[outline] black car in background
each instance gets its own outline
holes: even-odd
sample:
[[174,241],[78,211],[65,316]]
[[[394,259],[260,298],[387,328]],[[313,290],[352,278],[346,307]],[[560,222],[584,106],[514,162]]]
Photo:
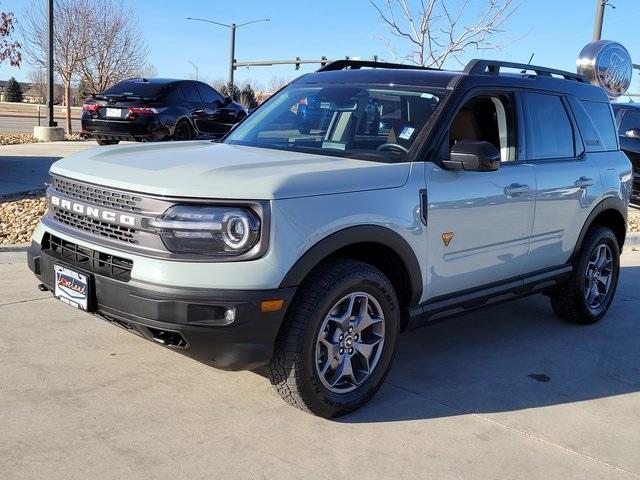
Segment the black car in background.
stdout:
[[640,206],[640,104],[630,103],[625,104],[613,104],[614,111],[618,128],[621,149],[626,153],[633,165],[633,185],[631,202]]
[[134,78],[121,81],[99,94],[94,94],[84,102],[81,120],[83,134],[96,139],[99,145],[107,145],[116,144],[121,140],[145,141],[174,140],[189,140],[199,138],[217,138],[223,136],[237,123],[247,116],[247,111],[243,106],[222,95],[209,85],[199,81],[155,78]]

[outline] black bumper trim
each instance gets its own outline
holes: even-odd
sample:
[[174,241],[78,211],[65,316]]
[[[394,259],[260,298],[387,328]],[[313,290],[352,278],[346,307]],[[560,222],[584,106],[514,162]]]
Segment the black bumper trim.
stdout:
[[[208,365],[227,370],[250,370],[265,365],[271,359],[275,340],[287,309],[296,291],[295,287],[269,290],[230,290],[172,287],[118,281],[83,269],[46,254],[35,241],[27,251],[29,267],[40,281],[51,290],[55,289],[53,266],[56,262],[90,275],[93,279],[92,285],[94,313],[132,332],[177,351]],[[260,312],[260,301],[284,298],[285,303],[281,311],[266,313]],[[235,308],[235,320],[225,326],[224,311],[228,308]],[[168,333],[176,333],[185,341],[180,343],[176,334],[174,345],[165,343]]]

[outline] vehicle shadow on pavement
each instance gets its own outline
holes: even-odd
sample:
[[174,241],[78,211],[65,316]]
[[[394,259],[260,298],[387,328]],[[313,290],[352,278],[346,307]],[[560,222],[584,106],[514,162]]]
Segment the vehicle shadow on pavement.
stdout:
[[59,157],[43,156],[33,156],[29,157],[21,156],[10,156],[0,155],[0,196],[5,196],[23,192],[45,188],[45,183],[49,181],[49,169],[53,163],[59,159]]
[[622,267],[620,281],[614,302],[607,316],[599,324],[584,326],[567,324],[555,317],[547,298],[540,295],[474,312],[421,329],[404,333],[400,338],[397,357],[385,384],[372,401],[361,410],[336,420],[345,423],[384,422],[434,418],[468,414],[506,412],[596,399],[640,391],[640,324],[639,320],[640,302],[640,266]]

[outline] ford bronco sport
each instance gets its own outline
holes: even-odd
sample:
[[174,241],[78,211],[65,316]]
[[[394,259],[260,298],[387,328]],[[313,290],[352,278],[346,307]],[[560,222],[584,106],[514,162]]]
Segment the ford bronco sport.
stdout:
[[575,74],[533,66],[474,59],[462,73],[349,60],[335,62],[296,80],[268,100],[219,143],[201,141],[156,145],[114,146],[83,151],[52,165],[48,212],[35,232],[28,256],[29,266],[45,288],[64,302],[97,315],[136,334],[221,369],[265,369],[282,398],[294,406],[324,417],[338,416],[364,405],[382,384],[394,356],[399,333],[447,315],[538,292],[548,295],[554,312],[565,321],[588,325],[602,319],[612,302],[618,280],[620,252],[624,244],[632,173],[629,160],[620,150],[611,106],[604,91]]

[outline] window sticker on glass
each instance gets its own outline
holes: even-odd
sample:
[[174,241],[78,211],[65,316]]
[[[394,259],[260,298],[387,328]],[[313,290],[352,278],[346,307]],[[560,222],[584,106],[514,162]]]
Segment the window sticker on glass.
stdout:
[[415,128],[411,127],[404,127],[399,135],[399,138],[405,140],[409,140],[413,134],[415,130]]

